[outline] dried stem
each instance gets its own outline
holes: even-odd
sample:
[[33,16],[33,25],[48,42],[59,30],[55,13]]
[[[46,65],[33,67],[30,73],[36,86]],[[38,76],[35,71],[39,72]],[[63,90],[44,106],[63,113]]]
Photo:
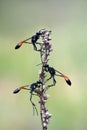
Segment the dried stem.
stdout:
[[52,51],[51,45],[49,41],[51,40],[49,37],[51,33],[52,32],[44,29],[42,29],[41,31],[40,29],[42,40],[43,43],[41,44],[40,53],[42,66],[41,73],[40,71],[39,77],[43,85],[42,87],[42,91],[40,97],[40,102],[39,100],[40,106],[40,110],[41,120],[42,128],[43,130],[47,130],[48,127],[47,126],[49,122],[49,120],[51,117],[51,115],[48,110],[46,106],[45,105],[47,98],[48,100],[48,95],[46,93],[47,86],[45,84],[45,72],[43,67],[46,63],[47,65],[48,59],[49,61],[48,56],[49,56],[51,51]]

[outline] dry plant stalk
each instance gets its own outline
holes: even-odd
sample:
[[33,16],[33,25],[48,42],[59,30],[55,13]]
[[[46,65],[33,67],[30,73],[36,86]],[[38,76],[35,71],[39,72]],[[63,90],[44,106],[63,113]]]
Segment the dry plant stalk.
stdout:
[[51,31],[50,31],[43,29],[42,31],[41,29],[42,44],[41,43],[40,53],[41,59],[42,69],[40,73],[39,72],[39,77],[43,85],[42,88],[40,98],[40,102],[39,100],[40,106],[40,112],[41,118],[42,128],[43,130],[47,130],[47,126],[49,122],[49,120],[51,117],[51,115],[48,110],[46,106],[45,105],[47,98],[48,100],[48,95],[46,94],[47,86],[45,85],[46,81],[45,76],[45,71],[43,66],[47,64],[49,59],[48,60],[48,55],[49,57],[51,50],[52,52],[52,47],[50,42],[51,38],[50,37]]

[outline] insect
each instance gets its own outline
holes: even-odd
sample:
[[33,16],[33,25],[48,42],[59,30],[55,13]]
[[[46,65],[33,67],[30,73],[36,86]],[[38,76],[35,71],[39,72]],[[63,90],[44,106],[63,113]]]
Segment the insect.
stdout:
[[53,84],[49,85],[50,87],[55,85],[56,83],[55,76],[58,76],[63,77],[66,82],[69,86],[71,86],[71,82],[69,78],[60,72],[56,70],[52,67],[51,68],[48,64],[44,64],[46,65],[43,65],[43,68],[45,71],[50,73],[50,77],[46,80],[46,82],[51,79],[53,79]]
[[[40,88],[42,84],[42,82],[41,81],[37,81],[37,82],[31,84],[31,85],[25,85],[25,86],[22,86],[17,88],[13,91],[14,94],[18,93],[19,91],[21,91],[22,89],[25,89],[25,90],[30,90],[30,101],[33,107],[33,114],[34,114],[34,110],[36,110],[36,112],[38,116],[38,111],[37,111],[36,105],[33,103],[33,101],[32,101],[32,95],[36,95],[34,93],[37,88]],[[29,86],[30,86],[30,87]],[[29,87],[29,88],[28,87]]]
[[[36,44],[40,44],[41,43],[37,43],[37,41],[40,37],[41,34],[40,31],[38,32],[34,35],[33,36],[22,41],[18,43],[15,47],[15,49],[17,49],[21,47],[24,43],[28,43],[33,45],[34,49],[34,50],[39,51],[37,48]],[[26,41],[31,40],[31,43]]]
[[[39,30],[41,31],[36,32],[36,34],[31,37],[24,40],[18,43],[15,47],[15,49],[17,49],[21,47],[24,43],[28,43],[33,45],[35,51],[41,51],[39,50],[41,49],[38,50],[36,44],[42,45],[40,44],[42,43],[37,42],[41,35],[42,38],[45,33],[47,36],[48,32],[52,33],[51,32],[44,29]],[[29,40],[31,40],[31,42],[26,42]],[[49,33],[49,35],[50,35],[50,34]]]

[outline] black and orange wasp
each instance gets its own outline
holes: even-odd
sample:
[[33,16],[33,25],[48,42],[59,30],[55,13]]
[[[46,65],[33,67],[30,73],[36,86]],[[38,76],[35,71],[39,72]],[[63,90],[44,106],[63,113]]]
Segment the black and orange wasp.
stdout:
[[16,94],[20,91],[24,89],[26,90],[30,90],[30,101],[33,107],[33,112],[34,114],[34,109],[35,109],[38,116],[38,112],[36,106],[33,102],[32,99],[32,95],[36,95],[34,94],[35,92],[35,90],[41,87],[42,83],[41,81],[39,81],[32,83],[32,84],[19,87],[14,90],[13,93]]

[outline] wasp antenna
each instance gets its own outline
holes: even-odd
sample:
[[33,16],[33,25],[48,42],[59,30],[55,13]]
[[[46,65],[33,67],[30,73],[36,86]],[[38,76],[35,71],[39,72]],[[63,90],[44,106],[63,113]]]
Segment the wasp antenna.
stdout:
[[35,66],[43,65],[42,64],[42,63],[40,63]]

